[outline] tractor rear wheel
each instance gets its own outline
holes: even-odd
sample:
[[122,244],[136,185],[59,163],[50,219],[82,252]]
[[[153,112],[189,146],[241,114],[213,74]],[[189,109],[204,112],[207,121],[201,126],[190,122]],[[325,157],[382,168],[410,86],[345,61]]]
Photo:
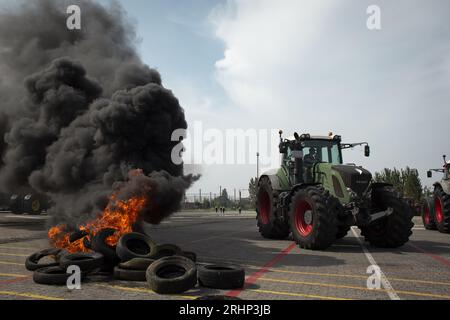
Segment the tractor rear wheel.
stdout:
[[426,198],[423,202],[421,209],[421,215],[424,227],[428,230],[437,230],[434,215],[434,203],[433,199]]
[[302,248],[314,250],[323,250],[329,247],[335,241],[337,232],[337,219],[336,212],[331,207],[331,198],[329,192],[319,187],[307,187],[307,188],[296,191],[292,197],[289,209],[289,219],[293,240]]
[[373,191],[372,198],[375,211],[383,211],[388,209],[389,207],[393,209],[393,213],[385,218],[379,220],[372,225],[365,227],[361,227],[361,233],[370,244],[377,247],[388,248],[395,248],[403,245],[408,242],[414,225],[412,221],[413,214],[411,208],[407,202],[395,192],[387,188],[381,188]]
[[275,239],[285,239],[289,234],[289,227],[284,221],[280,221],[275,215],[278,193],[277,191],[273,190],[270,179],[267,177],[262,177],[258,183],[256,202],[257,220],[257,224],[260,233],[264,238]]
[[348,226],[339,226],[338,229],[336,236],[336,239],[341,239],[345,237],[348,233],[350,231],[350,227]]
[[444,190],[439,186],[435,187],[434,195],[435,221],[438,231],[442,233],[450,233],[450,196],[444,192]]

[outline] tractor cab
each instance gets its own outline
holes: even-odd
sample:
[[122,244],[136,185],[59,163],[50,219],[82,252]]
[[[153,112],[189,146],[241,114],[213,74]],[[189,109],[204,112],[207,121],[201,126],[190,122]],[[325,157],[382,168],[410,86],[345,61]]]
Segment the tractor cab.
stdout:
[[282,139],[282,132],[280,129],[280,143],[279,148],[282,155],[282,167],[286,172],[290,179],[292,184],[307,183],[314,183],[316,178],[317,168],[319,164],[328,164],[332,166],[342,166],[343,162],[342,153],[342,149],[352,148],[358,145],[365,145],[365,154],[368,158],[370,154],[369,146],[366,142],[354,144],[343,144],[341,141],[341,136],[331,133],[327,136],[313,136],[306,134],[298,135],[296,132],[293,137]]

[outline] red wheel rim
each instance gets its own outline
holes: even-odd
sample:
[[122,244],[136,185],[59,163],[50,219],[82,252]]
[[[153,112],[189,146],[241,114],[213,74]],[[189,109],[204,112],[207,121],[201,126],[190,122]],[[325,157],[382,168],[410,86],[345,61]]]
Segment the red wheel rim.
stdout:
[[442,223],[443,221],[442,204],[440,199],[439,198],[435,198],[435,214],[436,220],[438,223]]
[[[295,210],[295,225],[298,232],[301,236],[305,237],[309,235],[312,231],[313,229],[313,222],[312,208],[310,204],[306,201],[303,200],[298,203]],[[309,214],[311,215],[309,219],[305,219],[308,213]]]
[[430,211],[428,207],[428,206],[424,208],[424,221],[426,225],[427,223],[427,226],[430,222]]
[[262,223],[266,225],[267,223],[268,225],[270,221],[270,217],[271,207],[269,195],[267,192],[262,192],[264,193],[260,196],[259,207],[259,212],[261,220]]

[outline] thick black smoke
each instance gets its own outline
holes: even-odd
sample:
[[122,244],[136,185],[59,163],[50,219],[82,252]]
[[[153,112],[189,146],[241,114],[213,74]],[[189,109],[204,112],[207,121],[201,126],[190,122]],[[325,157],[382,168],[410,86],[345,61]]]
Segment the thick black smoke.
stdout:
[[[135,33],[117,3],[107,10],[98,4],[88,1],[39,0],[25,3],[16,12],[0,13],[0,119],[0,189],[5,192],[33,189],[50,197],[54,204],[50,212],[54,223],[77,224],[96,214],[106,206],[110,194],[115,190],[122,196],[145,195],[149,197],[142,218],[150,223],[157,223],[178,209],[181,199],[196,177],[183,175],[183,166],[173,164],[171,154],[176,142],[170,141],[173,130],[187,128],[183,109],[171,91],[163,87],[159,73],[142,63],[134,49]],[[80,5],[83,19],[82,31],[70,31],[65,26],[67,16],[65,12],[69,4]]]

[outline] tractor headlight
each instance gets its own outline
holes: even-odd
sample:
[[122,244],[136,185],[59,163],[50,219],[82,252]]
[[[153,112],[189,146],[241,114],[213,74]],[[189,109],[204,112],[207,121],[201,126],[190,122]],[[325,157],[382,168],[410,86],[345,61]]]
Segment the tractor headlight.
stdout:
[[347,187],[347,190],[349,194],[351,199],[354,199],[358,197],[356,193],[350,188]]

